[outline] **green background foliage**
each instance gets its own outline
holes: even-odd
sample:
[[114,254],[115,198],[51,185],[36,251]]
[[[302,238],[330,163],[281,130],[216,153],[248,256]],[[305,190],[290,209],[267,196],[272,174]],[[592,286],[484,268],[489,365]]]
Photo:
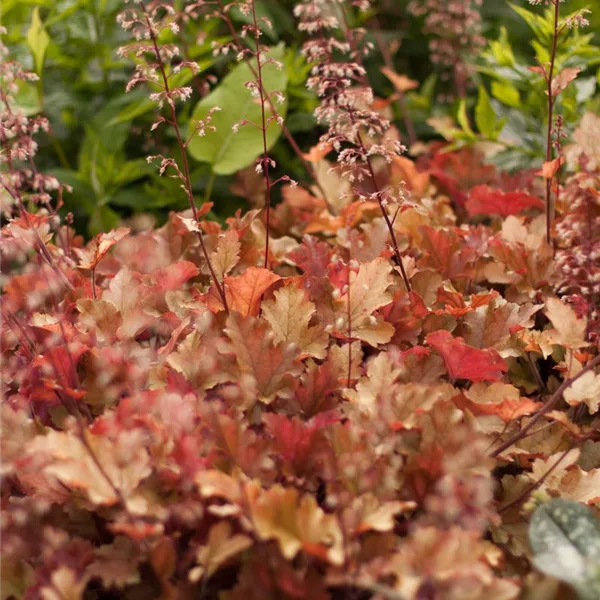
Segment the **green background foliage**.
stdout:
[[[151,135],[149,129],[156,116],[156,106],[142,87],[123,93],[134,66],[130,60],[118,57],[117,50],[131,39],[115,21],[124,4],[119,0],[5,0],[0,7],[1,21],[8,30],[6,38],[12,57],[40,75],[38,86],[22,86],[17,100],[28,116],[42,111],[50,120],[51,132],[41,143],[37,166],[74,188],[65,198],[64,211],[74,212],[76,227],[91,234],[114,227],[121,217],[140,212],[150,213],[161,221],[170,210],[183,209],[187,205],[176,180],[158,176],[155,166],[146,163],[147,155],[175,155],[175,138],[169,127],[161,127]],[[484,2],[483,32],[490,44],[481,55],[467,99],[447,103],[439,100],[447,86],[428,59],[427,37],[423,34],[421,21],[409,15],[408,2],[381,2],[376,5],[376,12],[361,17],[370,41],[399,47],[393,58],[395,71],[417,80],[421,87],[406,94],[405,107],[413,121],[418,139],[426,141],[441,135],[458,147],[484,140],[503,145],[495,160],[506,169],[540,164],[544,142],[540,132],[546,113],[543,80],[526,67],[547,59],[550,20],[543,8],[533,9],[524,3]],[[185,131],[217,103],[223,110],[212,117],[218,132],[194,138],[190,145],[193,191],[198,198],[218,197],[212,217],[221,219],[246,203],[229,190],[237,171],[252,164],[262,147],[261,132],[250,126],[242,127],[235,137],[231,128],[241,117],[256,121],[260,110],[243,84],[251,78],[248,67],[236,62],[234,54],[214,57],[210,41],[229,42],[229,31],[218,20],[201,18],[189,21],[174,41],[165,37],[161,42],[177,41],[186,59],[197,61],[202,71],[194,78],[187,68],[173,76],[173,84],[193,86],[194,98],[178,107],[178,117]],[[302,41],[292,15],[293,1],[257,2],[258,15],[269,17],[274,27],[261,38],[285,64],[282,71],[266,66],[266,89],[286,92],[286,103],[279,107],[289,129],[304,150],[315,144],[320,133],[312,113],[317,101],[305,86],[309,68],[298,50]],[[595,96],[597,82],[599,9],[591,15],[591,26],[587,32],[572,31],[558,50],[559,67],[579,66],[583,72],[561,98],[561,111],[568,129],[574,126],[584,104],[599,108]],[[267,133],[270,152],[277,164],[275,176],[286,175],[301,181],[308,180],[304,167],[274,122]],[[384,64],[378,51],[366,60],[369,79],[377,95],[388,97],[394,90],[390,82],[379,70]],[[432,127],[428,120],[449,115],[455,120],[455,128]],[[398,106],[394,105],[394,120],[405,139],[404,119]],[[588,4],[583,0],[569,0],[564,10],[575,11]],[[249,18],[234,10],[230,15],[238,28]]]

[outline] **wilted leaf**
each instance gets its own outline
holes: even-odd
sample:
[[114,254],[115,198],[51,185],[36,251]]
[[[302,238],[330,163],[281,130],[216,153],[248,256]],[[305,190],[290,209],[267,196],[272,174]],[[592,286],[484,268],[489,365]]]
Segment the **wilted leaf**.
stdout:
[[546,179],[553,179],[563,163],[564,163],[564,157],[560,156],[553,160],[543,163],[541,170],[536,173],[538,175]]
[[84,269],[94,269],[110,249],[130,233],[130,228],[119,228],[108,233],[100,233],[90,242],[86,248],[75,248],[74,252],[79,256],[80,260],[79,268]]
[[397,73],[391,69],[387,67],[383,67],[379,69],[391,82],[394,86],[397,91],[403,93],[417,88],[419,85],[418,81],[413,80],[404,75]]
[[555,97],[563,91],[577,76],[581,70],[580,68],[563,68],[557,75],[553,77],[552,81],[551,92],[552,96]]

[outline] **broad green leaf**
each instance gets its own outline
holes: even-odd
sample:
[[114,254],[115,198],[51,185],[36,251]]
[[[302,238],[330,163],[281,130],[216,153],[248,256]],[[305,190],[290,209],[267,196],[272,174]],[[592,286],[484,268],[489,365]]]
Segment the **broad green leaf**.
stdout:
[[491,85],[491,91],[493,96],[498,100],[504,104],[513,107],[520,107],[520,99],[519,92],[514,87],[509,86],[511,84],[494,81]]
[[37,75],[41,74],[43,66],[46,51],[50,42],[50,38],[44,27],[39,14],[39,7],[34,7],[31,25],[27,32],[26,38],[28,47],[30,48],[35,64],[35,68]]
[[478,130],[489,138],[494,139],[497,133],[496,118],[495,113],[491,104],[489,96],[484,86],[479,86],[478,95],[478,101],[475,110],[475,119]]
[[[244,85],[254,77],[246,63],[241,63],[232,70],[212,93],[198,103],[194,110],[192,120],[204,119],[212,107],[219,106],[222,110],[213,114],[211,125],[216,126],[216,132],[208,131],[205,137],[194,136],[188,147],[193,158],[199,161],[209,163],[215,173],[223,175],[231,174],[250,165],[263,151],[262,132],[256,127],[249,125],[241,126],[236,134],[232,127],[244,119],[260,126],[261,122],[261,105]],[[279,71],[274,64],[268,64],[263,67],[263,83],[266,93],[285,92],[288,79],[287,73],[283,70]],[[267,129],[267,148],[271,149],[281,134],[281,128],[273,121]],[[281,61],[284,53],[283,44],[270,50],[269,57]],[[287,102],[276,106],[279,114],[284,118],[287,110]],[[267,117],[272,115],[267,104]]]
[[588,507],[577,503],[560,499],[554,499],[537,508],[532,518],[529,530],[529,537],[534,556],[533,562],[540,571],[568,583],[575,588],[582,600],[597,600],[600,596],[600,522]]

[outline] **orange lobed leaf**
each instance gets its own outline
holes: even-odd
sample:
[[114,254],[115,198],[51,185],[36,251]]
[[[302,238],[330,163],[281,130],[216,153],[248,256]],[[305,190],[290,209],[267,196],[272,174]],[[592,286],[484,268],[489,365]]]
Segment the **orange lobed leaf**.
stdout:
[[273,284],[282,278],[268,269],[257,267],[248,267],[241,276],[230,276],[225,278],[224,283],[225,292],[230,310],[238,312],[243,316],[256,315],[258,312],[261,299],[263,295]]
[[413,80],[404,75],[397,73],[391,69],[387,67],[380,68],[380,72],[386,76],[394,86],[397,91],[401,93],[414,89],[418,88],[419,84],[418,81]]

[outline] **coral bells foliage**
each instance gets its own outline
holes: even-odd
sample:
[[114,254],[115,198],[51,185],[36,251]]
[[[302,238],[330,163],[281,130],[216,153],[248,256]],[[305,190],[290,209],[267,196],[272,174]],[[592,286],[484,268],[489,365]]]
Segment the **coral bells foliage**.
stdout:
[[[351,233],[343,223],[337,235],[304,233],[320,229],[308,218],[295,222],[286,239],[274,238],[272,270],[255,266],[265,241],[255,211],[229,219],[226,225],[199,222],[213,266],[227,294],[227,311],[204,265],[198,238],[174,212],[162,228],[133,235],[125,228],[99,236],[85,245],[68,229],[72,249],[63,247],[56,221],[40,213],[12,219],[2,230],[2,254],[6,266],[2,310],[3,394],[3,572],[12,592],[31,598],[87,597],[88,593],[173,597],[276,598],[333,598],[385,590],[405,598],[490,598],[514,599],[533,582],[522,575],[529,553],[521,535],[529,517],[523,505],[533,490],[594,505],[599,501],[600,467],[597,460],[600,371],[585,312],[553,295],[559,285],[551,251],[545,246],[543,215],[499,217],[491,212],[488,225],[460,224],[423,170],[425,192],[393,224],[411,241],[411,293],[407,293],[387,249],[387,231],[376,206],[355,214]],[[42,237],[54,269],[34,249],[34,230]],[[351,265],[341,259],[348,238],[356,251]],[[290,201],[297,207],[306,196],[298,187]],[[585,247],[573,237],[573,253]]]
[[[12,200],[1,232],[3,271],[0,341],[2,353],[2,578],[7,597],[43,599],[106,597],[219,598],[230,600],[371,598],[509,600],[546,592],[549,599],[566,597],[554,581],[533,572],[526,537],[529,495],[569,498],[596,508],[600,501],[599,443],[600,367],[596,333],[597,279],[597,141],[578,132],[565,153],[576,158],[561,194],[557,257],[546,243],[544,213],[532,189],[483,164],[474,150],[439,153],[434,145],[418,164],[393,154],[394,133],[372,109],[355,49],[330,33],[344,21],[340,4],[312,1],[297,7],[306,31],[314,34],[315,78],[323,92],[320,110],[330,127],[325,141],[337,148],[346,178],[329,168],[319,146],[305,152],[320,179],[320,190],[285,186],[283,203],[274,208],[268,268],[264,268],[265,228],[256,209],[219,222],[204,220],[211,204],[195,209],[183,153],[165,166],[181,179],[191,210],[170,214],[163,226],[135,234],[123,226],[86,242],[45,206],[19,200],[35,190],[19,155],[1,183]],[[166,68],[153,27],[159,8],[137,3],[129,22],[140,24],[144,81],[156,82],[166,121],[178,131],[171,108],[182,97],[160,80]],[[403,180],[412,197],[391,219],[381,208],[389,187]],[[7,139],[31,149],[30,127],[2,130]],[[409,292],[390,247],[390,226],[400,248]],[[459,169],[466,157],[481,167],[466,180]],[[350,51],[352,67],[330,58]]]

